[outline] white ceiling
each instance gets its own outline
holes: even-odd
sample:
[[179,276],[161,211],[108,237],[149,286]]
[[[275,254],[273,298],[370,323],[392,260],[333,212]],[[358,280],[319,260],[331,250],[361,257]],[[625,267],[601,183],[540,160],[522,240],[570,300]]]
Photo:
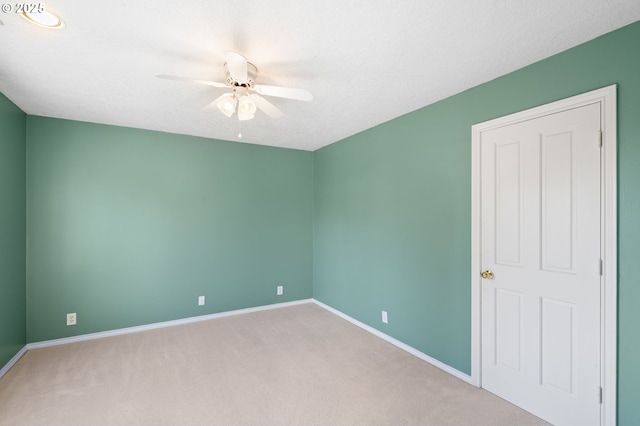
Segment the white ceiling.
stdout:
[[224,51],[238,50],[258,67],[257,83],[308,89],[314,96],[313,102],[268,98],[285,113],[283,118],[272,120],[259,111],[254,119],[242,123],[243,142],[308,150],[316,149],[505,74],[640,19],[640,0],[383,0],[355,1],[335,0],[266,0],[118,1],[46,0],[46,7],[60,15],[67,25],[61,30],[51,30],[32,25],[17,14],[0,14],[0,91],[28,114],[132,127],[236,141],[239,122],[216,111],[201,111],[225,89],[155,78],[154,74],[165,73],[224,82]]

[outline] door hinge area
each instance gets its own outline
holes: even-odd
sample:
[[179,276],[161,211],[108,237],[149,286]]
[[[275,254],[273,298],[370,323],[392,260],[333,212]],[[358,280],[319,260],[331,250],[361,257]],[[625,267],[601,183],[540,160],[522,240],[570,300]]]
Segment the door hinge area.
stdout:
[[599,262],[599,272],[600,276],[602,276],[604,271],[603,259],[600,259]]
[[604,388],[600,387],[598,389],[598,400],[601,405],[603,402],[603,389]]
[[601,148],[603,147],[603,136],[602,131],[599,131],[598,130],[597,135],[598,146]]

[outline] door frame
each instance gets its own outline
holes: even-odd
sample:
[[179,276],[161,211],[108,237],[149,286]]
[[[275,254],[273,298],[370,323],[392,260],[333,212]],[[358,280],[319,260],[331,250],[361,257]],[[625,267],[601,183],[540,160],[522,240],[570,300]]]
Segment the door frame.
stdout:
[[472,130],[472,163],[471,167],[472,187],[472,214],[471,241],[472,245],[471,282],[472,303],[471,310],[471,384],[482,388],[481,349],[481,279],[480,274],[482,269],[481,249],[482,245],[481,224],[481,140],[483,132],[594,103],[600,103],[601,107],[602,154],[601,159],[601,248],[603,267],[601,279],[601,367],[602,401],[600,425],[615,426],[617,417],[617,245],[617,122],[616,99],[617,84],[606,87],[523,111],[473,125]]

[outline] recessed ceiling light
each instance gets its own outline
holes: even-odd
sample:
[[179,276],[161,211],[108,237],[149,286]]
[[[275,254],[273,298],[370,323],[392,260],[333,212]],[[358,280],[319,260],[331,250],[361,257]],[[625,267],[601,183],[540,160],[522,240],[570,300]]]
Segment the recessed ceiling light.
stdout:
[[41,12],[36,11],[32,12],[23,11],[22,16],[31,22],[36,24],[47,28],[58,29],[64,27],[63,21],[56,15],[51,12],[45,10]]

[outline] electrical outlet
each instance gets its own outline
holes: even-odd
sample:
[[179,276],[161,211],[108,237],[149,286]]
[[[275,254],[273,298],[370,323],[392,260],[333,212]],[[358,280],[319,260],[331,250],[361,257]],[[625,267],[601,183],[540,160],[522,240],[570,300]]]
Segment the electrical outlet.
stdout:
[[388,316],[386,311],[381,311],[382,313],[382,322],[386,324],[387,322],[388,324]]
[[67,326],[74,325],[76,325],[77,319],[76,313],[68,313],[67,316]]
[[279,285],[281,286],[277,286],[277,295],[283,295],[283,286]]
[[198,299],[198,305],[201,306],[205,305],[205,296],[199,296]]

